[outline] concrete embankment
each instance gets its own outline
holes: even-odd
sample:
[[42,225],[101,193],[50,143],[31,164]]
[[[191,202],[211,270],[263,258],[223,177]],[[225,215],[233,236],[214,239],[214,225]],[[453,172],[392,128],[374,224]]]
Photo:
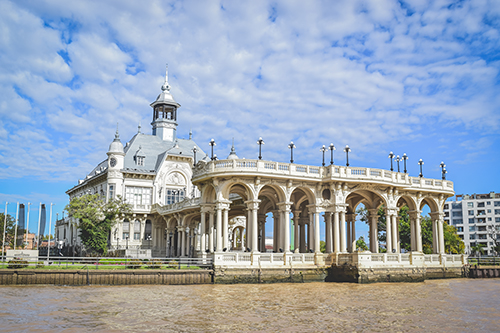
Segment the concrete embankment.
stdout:
[[212,270],[139,270],[135,271],[127,270],[114,271],[98,270],[97,271],[87,270],[72,271],[68,270],[18,270],[4,269],[0,271],[0,285],[69,285],[73,286],[78,285],[153,285],[158,284],[175,285],[198,284],[209,284],[213,283],[213,274]]
[[500,276],[500,268],[498,267],[487,267],[475,266],[471,266],[469,269],[468,276],[471,278],[499,278]]

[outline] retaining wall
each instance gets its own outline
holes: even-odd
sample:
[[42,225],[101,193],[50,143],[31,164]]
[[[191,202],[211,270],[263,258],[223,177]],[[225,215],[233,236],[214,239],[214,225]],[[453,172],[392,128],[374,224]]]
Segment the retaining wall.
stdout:
[[35,284],[56,285],[140,285],[151,285],[160,284],[173,285],[196,284],[209,284],[213,283],[213,275],[211,270],[166,270],[108,271],[100,270],[96,271],[88,270],[71,271],[63,270],[18,270],[4,269],[0,271],[0,285],[31,285]]

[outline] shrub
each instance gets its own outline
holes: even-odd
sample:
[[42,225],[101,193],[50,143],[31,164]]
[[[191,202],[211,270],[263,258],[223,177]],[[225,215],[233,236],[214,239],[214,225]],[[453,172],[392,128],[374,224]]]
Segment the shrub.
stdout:
[[8,262],[8,268],[16,269],[17,268],[24,268],[28,266],[28,261],[17,258],[14,258]]
[[147,267],[148,268],[153,269],[157,269],[161,268],[162,262],[161,260],[157,259],[152,259],[146,263]]
[[36,265],[36,268],[44,268],[44,262],[42,261],[38,261]]
[[131,259],[127,262],[126,267],[126,268],[135,269],[137,269],[141,267],[143,263],[142,262],[141,260],[137,259]]

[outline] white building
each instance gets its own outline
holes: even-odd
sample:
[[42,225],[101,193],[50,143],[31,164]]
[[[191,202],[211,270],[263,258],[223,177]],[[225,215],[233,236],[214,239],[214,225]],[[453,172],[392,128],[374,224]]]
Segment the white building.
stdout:
[[[447,201],[444,206],[445,220],[448,224],[455,226],[459,235],[464,241],[467,253],[471,253],[471,247],[478,243],[484,245],[488,255],[494,255],[493,251],[494,241],[491,237],[497,237],[500,241],[500,194],[492,192],[488,194],[456,195],[455,201]],[[492,229],[496,229],[497,233],[491,234]]]
[[[117,224],[113,229],[110,241],[110,249],[125,249],[129,252],[140,252],[144,256],[166,256],[166,243],[165,228],[158,226],[163,222],[160,215],[152,213],[153,204],[165,205],[181,201],[185,198],[199,195],[196,188],[191,184],[192,168],[195,158],[208,158],[201,148],[193,141],[191,132],[188,139],[177,138],[177,117],[179,106],[170,92],[167,70],[165,82],[161,88],[162,92],[151,105],[153,110],[152,135],[141,133],[141,129],[123,146],[117,129],[114,140],[110,144],[106,158],[93,169],[83,180],[79,180],[77,185],[66,192],[70,198],[88,193],[93,194],[97,193],[108,200],[119,195],[133,206],[133,214]],[[75,221],[68,218],[57,222],[56,227],[56,237],[65,242],[69,254],[77,253],[81,246]]]

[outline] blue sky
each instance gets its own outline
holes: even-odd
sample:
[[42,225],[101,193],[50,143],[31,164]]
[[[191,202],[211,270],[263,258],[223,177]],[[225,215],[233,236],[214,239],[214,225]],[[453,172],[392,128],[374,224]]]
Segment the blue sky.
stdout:
[[[80,1],[0,0],[0,210],[4,210],[5,202],[55,203],[54,213],[61,213],[68,200],[65,191],[74,185],[104,159],[118,122],[122,141],[130,140],[141,123],[143,132],[149,133],[152,114],[149,104],[158,96],[163,79],[165,64],[169,64],[171,91],[180,105],[178,135],[186,138],[192,127],[195,140],[208,151],[210,138],[217,141],[216,152],[220,158],[228,155],[233,136],[239,157],[256,158],[258,153],[257,138],[264,137],[263,155],[266,160],[289,161],[288,143],[293,140],[297,147],[294,152],[296,163],[319,165],[321,160],[320,146],[333,142],[338,148],[335,158],[337,164],[346,163],[341,148],[348,144],[352,149],[350,165],[389,169],[388,153],[407,154],[409,175],[418,175],[418,159],[424,159],[424,177],[440,178],[439,162],[444,161],[457,194],[500,192],[499,170],[500,84],[500,1],[256,1],[246,2],[224,1]],[[10,204],[7,212],[15,213],[15,205]]]

